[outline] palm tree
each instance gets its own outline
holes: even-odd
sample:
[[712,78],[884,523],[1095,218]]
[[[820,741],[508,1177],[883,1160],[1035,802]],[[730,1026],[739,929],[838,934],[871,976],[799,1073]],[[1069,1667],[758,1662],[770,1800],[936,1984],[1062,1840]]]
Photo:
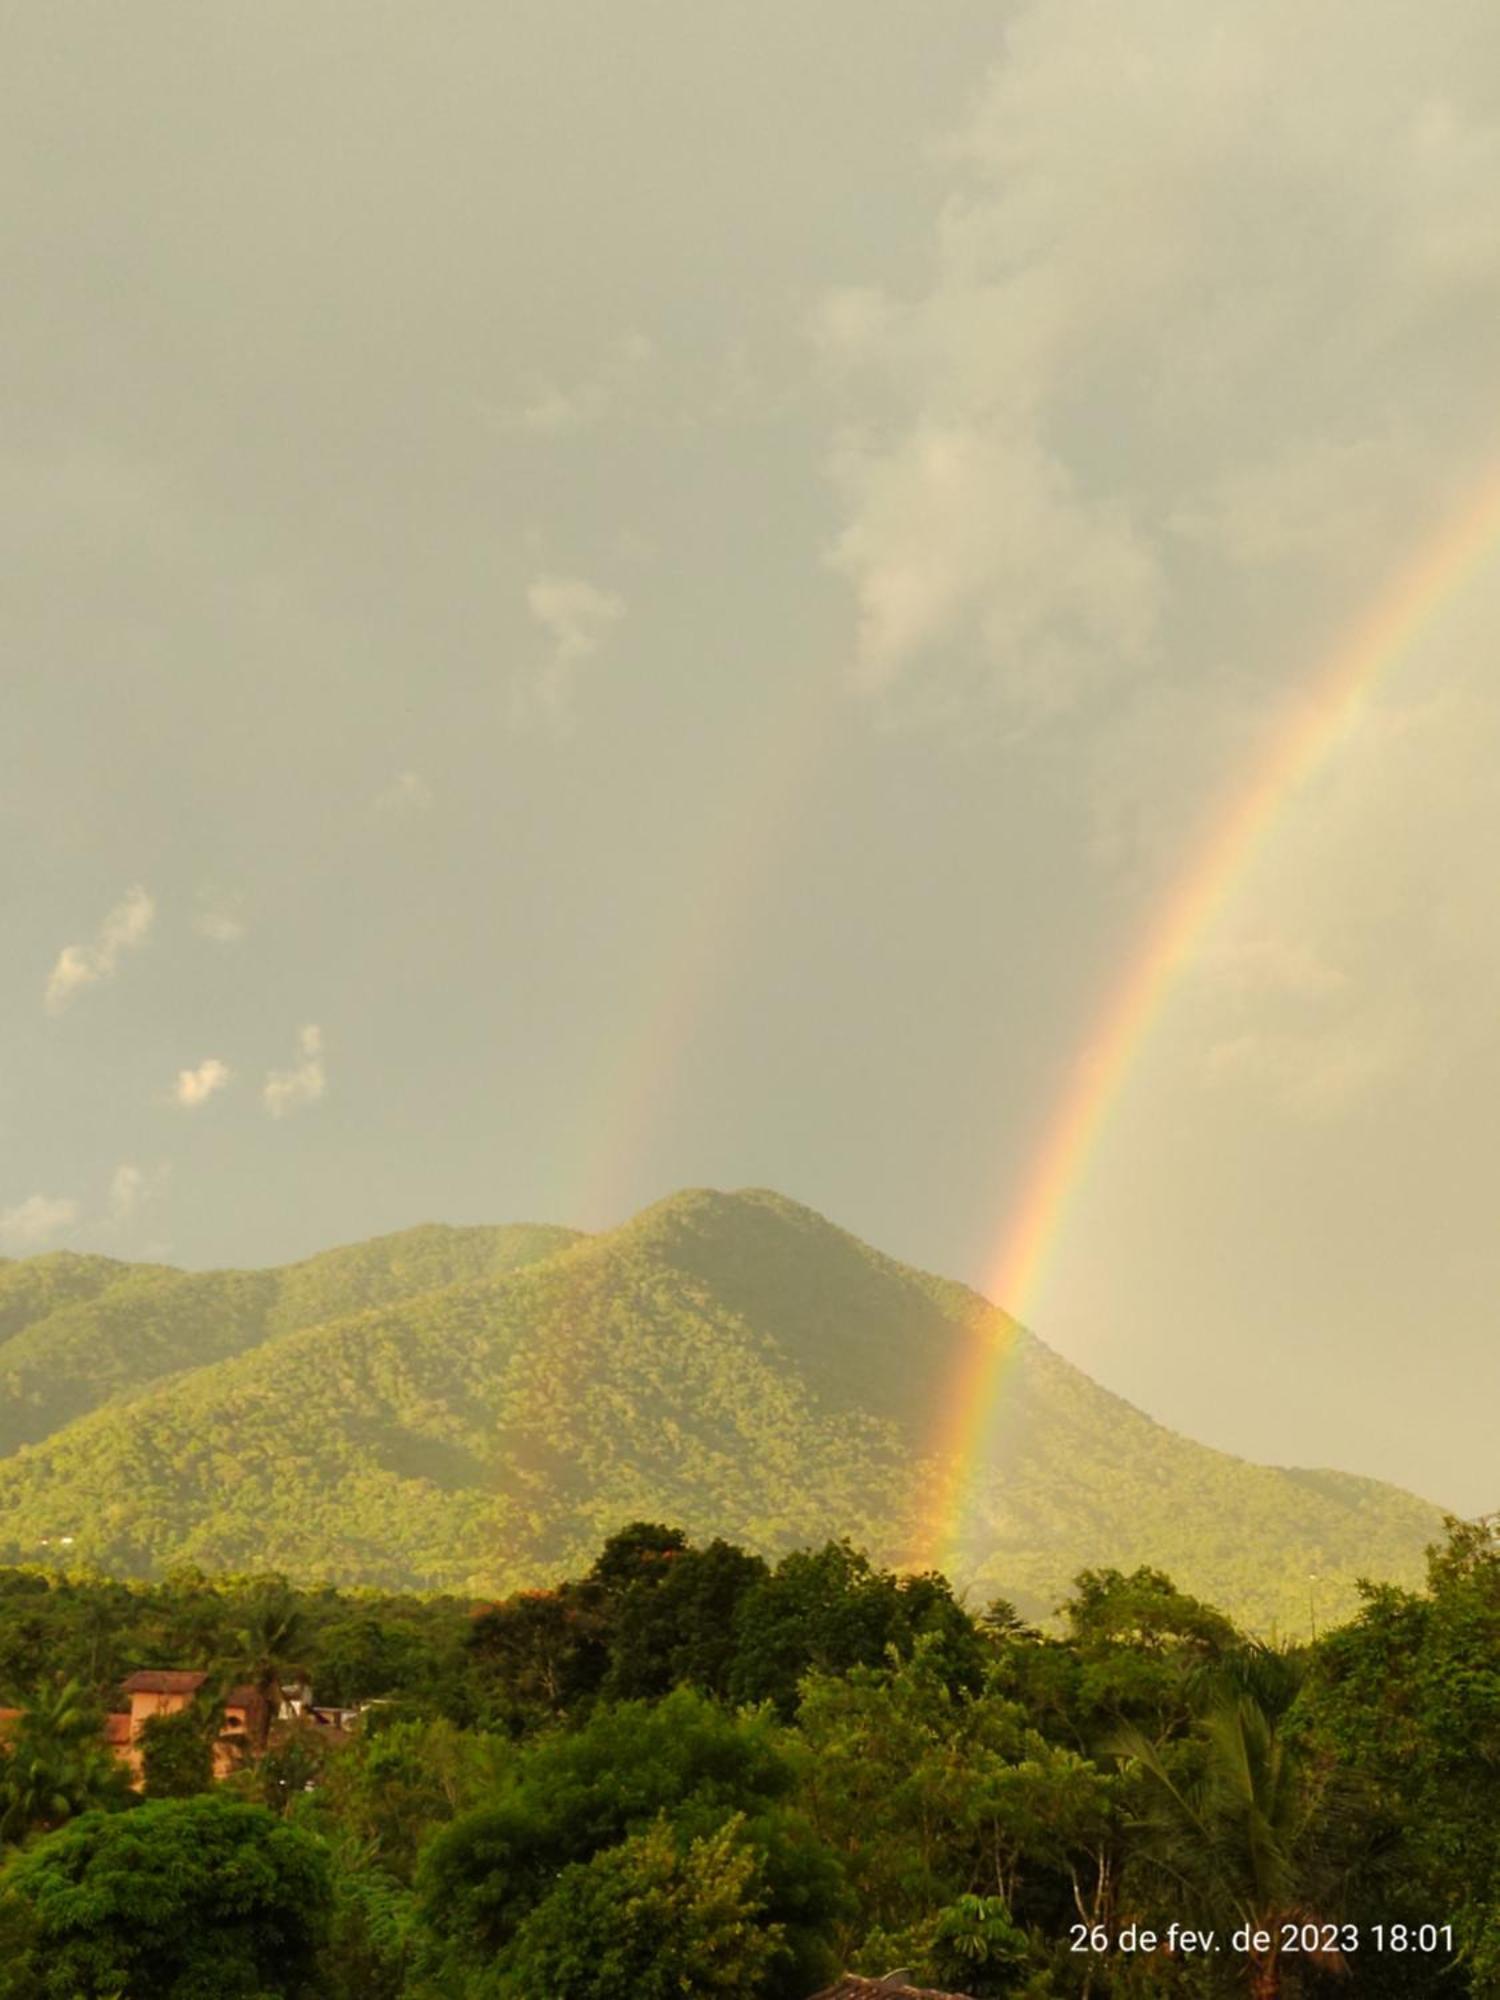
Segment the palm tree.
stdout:
[[49,1830],[93,1806],[123,1803],[129,1790],[127,1772],[103,1742],[99,1712],[76,1680],[40,1690],[19,1721],[6,1754],[0,1758],[0,1841],[17,1842],[34,1830]]
[[[1138,1825],[1147,1865],[1191,1898],[1190,1906],[1226,1919],[1270,1940],[1248,1954],[1250,1992],[1259,2000],[1279,2000],[1282,1990],[1280,1931],[1286,1922],[1317,1924],[1318,1844],[1337,1808],[1333,1797],[1320,1793],[1280,1723],[1251,1693],[1226,1694],[1201,1716],[1189,1741],[1168,1755],[1134,1728],[1119,1732],[1111,1747],[1136,1768],[1143,1785],[1144,1809]],[[1340,1953],[1302,1953],[1328,1969],[1344,1969]]]
[[245,1606],[244,1621],[237,1634],[245,1672],[260,1701],[254,1721],[254,1750],[262,1755],[267,1747],[271,1725],[279,1714],[283,1700],[283,1676],[292,1671],[301,1672],[301,1661],[308,1637],[307,1619],[297,1598],[282,1579],[275,1579],[252,1597]]

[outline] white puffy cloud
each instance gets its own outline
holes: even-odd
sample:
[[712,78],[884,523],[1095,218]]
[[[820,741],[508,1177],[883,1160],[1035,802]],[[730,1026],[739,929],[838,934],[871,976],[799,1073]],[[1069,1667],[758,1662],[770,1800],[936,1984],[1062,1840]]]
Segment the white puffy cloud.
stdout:
[[625,599],[580,577],[543,572],[529,584],[525,597],[531,616],[552,641],[551,658],[527,679],[519,680],[513,688],[512,719],[521,723],[537,715],[561,729],[570,721],[577,666],[599,653],[626,612]]
[[315,1023],[302,1027],[299,1036],[300,1061],[288,1069],[269,1072],[262,1091],[263,1102],[272,1116],[281,1117],[321,1099],[325,1093],[327,1084],[321,1029]]
[[70,1198],[48,1196],[37,1192],[12,1207],[0,1209],[0,1247],[24,1253],[36,1249],[77,1220],[79,1211],[77,1202]]
[[179,1071],[174,1088],[175,1102],[187,1108],[196,1108],[226,1087],[232,1079],[232,1072],[228,1065],[217,1057],[207,1057],[194,1068],[185,1068]]
[[156,914],[153,900],[143,886],[136,885],[107,913],[92,944],[65,946],[55,963],[46,988],[46,1005],[51,1012],[60,1012],[81,989],[113,977],[125,955],[141,947],[149,933]]
[[247,933],[247,928],[243,921],[231,912],[223,908],[211,907],[201,912],[195,920],[194,926],[198,934],[216,943],[225,944],[234,944],[243,940]]

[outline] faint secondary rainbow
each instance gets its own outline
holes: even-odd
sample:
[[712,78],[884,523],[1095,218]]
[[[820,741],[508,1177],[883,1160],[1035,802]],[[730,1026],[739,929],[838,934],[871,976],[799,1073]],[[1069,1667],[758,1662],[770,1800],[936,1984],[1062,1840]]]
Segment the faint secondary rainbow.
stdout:
[[743,762],[729,778],[729,803],[715,837],[703,839],[695,885],[683,902],[673,944],[662,960],[653,960],[624,1013],[627,1029],[598,1086],[578,1096],[589,1120],[573,1197],[562,1211],[586,1229],[613,1226],[631,1206],[661,1193],[641,1176],[652,1138],[670,1127],[674,1093],[681,1086],[686,1052],[712,1013],[714,1001],[733,974],[739,948],[763,898],[769,894],[801,808],[815,796],[815,774],[827,758],[838,718],[839,682],[809,668],[766,713],[759,737],[747,743]]
[[[1500,540],[1500,482],[1498,476],[1437,534],[1358,623],[1224,809],[1213,817],[1186,870],[1177,878],[1107,1000],[1044,1133],[983,1291],[1019,1321],[1030,1311],[1100,1136],[1172,987],[1202,933],[1230,895],[1283,804],[1356,719],[1371,688]],[[945,1393],[936,1453],[944,1470],[919,1553],[921,1563],[940,1563],[958,1540],[1016,1341],[1014,1329],[986,1315]]]

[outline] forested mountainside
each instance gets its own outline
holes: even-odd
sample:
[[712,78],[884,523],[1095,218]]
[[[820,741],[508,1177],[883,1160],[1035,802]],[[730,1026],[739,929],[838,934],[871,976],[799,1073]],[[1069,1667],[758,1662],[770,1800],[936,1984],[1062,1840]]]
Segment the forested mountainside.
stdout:
[[303,1327],[470,1278],[492,1276],[558,1251],[576,1238],[576,1232],[552,1227],[453,1228],[428,1225],[328,1252],[280,1269],[197,1273],[61,1252],[0,1264],[0,1452],[51,1434],[72,1417],[185,1368],[196,1368]]
[[132,1576],[189,1563],[217,1569],[277,1566],[303,1578],[493,1594],[574,1570],[620,1519],[661,1518],[771,1554],[844,1535],[894,1564],[931,1545],[922,1532],[950,1474],[934,1448],[935,1418],[975,1338],[1012,1342],[1001,1409],[971,1486],[971,1519],[945,1566],[977,1599],[999,1592],[1044,1615],[1084,1566],[1154,1564],[1258,1629],[1306,1630],[1311,1574],[1320,1622],[1351,1607],[1355,1575],[1413,1581],[1440,1523],[1437,1509],[1379,1481],[1253,1465],[1179,1437],[1105,1390],[965,1288],[906,1268],[776,1193],[690,1191],[653,1206],[617,1230],[587,1238],[553,1229],[416,1229],[275,1271],[194,1274],[53,1256],[0,1266],[0,1380],[6,1392],[0,1483],[0,1561],[76,1561]]

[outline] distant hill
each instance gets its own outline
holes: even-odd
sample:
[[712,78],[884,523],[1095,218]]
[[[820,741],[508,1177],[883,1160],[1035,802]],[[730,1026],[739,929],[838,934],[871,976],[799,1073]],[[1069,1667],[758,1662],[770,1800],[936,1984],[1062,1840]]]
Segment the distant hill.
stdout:
[[678,1195],[595,1238],[551,1228],[416,1229],[272,1271],[192,1274],[95,1258],[36,1258],[0,1267],[0,1562],[72,1560],[131,1575],[189,1562],[216,1569],[278,1566],[311,1578],[493,1593],[579,1568],[622,1521],[645,1515],[771,1551],[844,1534],[893,1563],[912,1549],[946,1474],[931,1445],[933,1410],[977,1334],[1014,1340],[1003,1403],[952,1573],[978,1599],[1000,1593],[1045,1613],[1082,1566],[1154,1564],[1259,1628],[1306,1629],[1311,1575],[1320,1623],[1350,1607],[1355,1574],[1414,1579],[1440,1516],[1430,1505],[1377,1481],[1256,1466],[1180,1438],[1097,1385],[966,1288],[906,1268],[773,1192]]

